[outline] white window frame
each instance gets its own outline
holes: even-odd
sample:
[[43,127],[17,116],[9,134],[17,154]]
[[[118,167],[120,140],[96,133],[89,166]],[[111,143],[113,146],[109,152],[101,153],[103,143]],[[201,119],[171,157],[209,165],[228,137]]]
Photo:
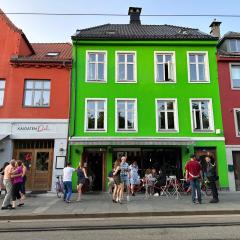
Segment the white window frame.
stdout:
[[[85,121],[84,126],[84,131],[87,132],[92,132],[90,133],[99,132],[107,132],[107,106],[108,102],[106,101],[109,99],[105,98],[85,98],[85,110],[84,123]],[[100,130],[96,129],[88,129],[88,110],[87,105],[88,101],[104,101],[104,129],[98,129]],[[95,121],[97,121],[97,118],[95,118]]]
[[[208,51],[187,51],[187,57],[188,73],[188,83],[195,84],[209,84],[210,82],[210,77],[209,66],[209,62]],[[205,59],[204,57],[205,61],[204,63],[205,69],[205,75],[206,81],[198,81],[200,80],[195,81],[191,81],[190,72],[190,59],[189,55],[194,55],[194,54],[196,55],[201,54],[205,54]],[[199,71],[197,71],[197,75],[199,79]]]
[[238,88],[233,87],[232,74],[232,66],[239,66],[240,69],[240,63],[229,63],[229,67],[230,77],[231,85],[231,89],[235,91],[235,90],[239,91],[240,89],[240,87]]
[[[155,83],[160,84],[175,84],[177,82],[176,75],[176,55],[175,51],[154,51],[154,79]],[[161,54],[164,55],[170,54],[172,55],[173,65],[173,71],[174,81],[163,81],[161,82],[157,81],[157,57],[158,53],[160,56]]]
[[236,51],[231,51],[231,46],[230,42],[233,40],[237,43],[236,44],[237,48],[238,48],[237,41],[240,41],[240,39],[232,39],[228,39],[228,48],[229,52],[233,53],[237,53],[240,52],[240,49],[236,49],[238,50]]
[[[85,63],[86,61],[85,76],[85,82],[90,83],[107,83],[107,51],[105,50],[87,50],[86,53],[86,59]],[[104,80],[89,80],[88,77],[89,74],[88,73],[89,68],[88,59],[89,54],[97,54],[99,53],[103,53],[105,54],[104,71]],[[97,71],[96,68],[95,71]]]
[[[155,101],[155,107],[156,123],[156,131],[157,133],[168,132],[172,132],[176,133],[177,132],[178,134],[179,130],[179,126],[178,111],[178,103],[176,98],[156,98]],[[175,129],[160,129],[158,128],[159,124],[158,111],[158,101],[173,101],[174,103],[174,121]],[[166,115],[165,118],[166,120]]]
[[6,80],[4,79],[0,79],[0,81],[3,81],[4,83],[4,88],[0,88],[0,91],[4,92],[3,93],[3,99],[2,104],[0,101],[0,107],[2,107],[4,105],[5,95],[6,84]]
[[[125,133],[134,133],[138,132],[138,102],[137,98],[115,98],[115,132],[122,133],[122,132]],[[127,129],[123,130],[125,129],[119,130],[118,127],[118,104],[117,106],[118,101],[134,101],[134,126],[135,128],[131,130]],[[127,117],[125,120],[126,121]]]
[[[190,98],[190,109],[191,123],[192,133],[214,133],[215,128],[214,123],[214,115],[213,110],[212,99],[210,98]],[[192,109],[192,101],[209,101],[209,123],[210,129],[208,130],[194,130],[194,123]]]
[[237,116],[236,112],[239,111],[240,111],[240,108],[234,108],[234,120],[236,133],[236,137],[240,137],[240,128],[239,130],[238,132]]
[[[137,83],[137,52],[135,51],[115,51],[115,83],[125,83],[129,84],[134,83],[132,84]],[[126,80],[122,81],[124,80],[119,81],[118,78],[119,78],[118,73],[118,54],[134,54],[134,69],[133,67],[134,80],[132,81]],[[125,76],[126,74],[126,64],[125,66]]]

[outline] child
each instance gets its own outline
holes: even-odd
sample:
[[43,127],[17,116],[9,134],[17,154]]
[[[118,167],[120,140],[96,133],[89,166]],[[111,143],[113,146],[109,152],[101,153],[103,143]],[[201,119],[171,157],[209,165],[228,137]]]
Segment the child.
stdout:
[[145,173],[145,197],[147,198],[151,195],[153,195],[154,189],[154,183],[156,179],[154,176],[153,178],[152,171],[151,169],[147,169]]

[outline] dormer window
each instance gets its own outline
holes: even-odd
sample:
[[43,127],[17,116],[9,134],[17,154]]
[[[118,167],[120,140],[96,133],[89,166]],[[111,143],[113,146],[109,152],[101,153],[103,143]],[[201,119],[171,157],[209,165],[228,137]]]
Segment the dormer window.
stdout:
[[55,57],[59,56],[60,53],[58,52],[49,52],[45,55],[48,57]]
[[229,40],[229,51],[232,52],[240,52],[240,39],[233,39]]

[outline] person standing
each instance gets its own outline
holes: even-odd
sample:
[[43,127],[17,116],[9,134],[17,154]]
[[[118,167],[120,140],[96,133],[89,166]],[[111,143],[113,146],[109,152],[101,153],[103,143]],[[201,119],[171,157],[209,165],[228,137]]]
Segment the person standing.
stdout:
[[139,181],[138,168],[137,161],[133,161],[133,163],[129,166],[130,174],[130,180],[131,190],[132,196],[135,196],[135,194],[134,190],[135,186],[139,184],[140,180]]
[[[186,173],[186,180],[191,182],[190,183],[192,191],[192,202],[201,204],[202,200],[201,197],[200,180],[202,177],[202,169],[200,164],[197,160],[195,155],[193,153],[190,157],[190,159],[186,165],[185,167]],[[198,203],[195,199],[196,197],[196,192],[197,194]]]
[[16,209],[16,201],[18,198],[19,202],[18,206],[20,207],[24,205],[23,201],[22,200],[21,194],[20,194],[23,181],[23,176],[22,178],[23,172],[22,161],[18,160],[16,163],[15,169],[13,170],[11,174],[12,182],[12,209]]
[[120,175],[121,181],[120,188],[121,186],[120,203],[123,198],[124,188],[127,187],[127,201],[130,201],[130,194],[129,181],[130,177],[129,164],[125,161],[127,160],[125,156],[122,156],[121,159],[120,169],[121,169]]
[[71,167],[71,163],[67,163],[66,167],[63,170],[63,176],[64,192],[64,201],[67,201],[65,202],[69,203],[71,202],[70,200],[72,193],[72,175],[75,170],[75,169]]
[[22,168],[23,172],[22,176],[23,180],[21,187],[21,191],[20,189],[22,200],[26,199],[25,198],[26,190],[25,191],[26,179],[27,181],[26,173],[27,169],[25,165],[24,164],[23,162],[22,164]]
[[112,201],[115,203],[120,202],[121,204],[121,196],[120,198],[121,190],[121,184],[120,171],[121,173],[120,164],[121,164],[120,160],[116,160],[114,164],[113,173],[114,184],[114,188],[112,196]]
[[8,209],[12,209],[12,204],[11,206],[10,202],[12,198],[12,185],[11,176],[12,172],[14,169],[16,162],[15,160],[11,160],[9,165],[5,167],[4,172],[3,183],[6,189],[6,194],[3,201],[1,209],[4,210]]
[[77,173],[78,181],[77,186],[78,196],[77,200],[78,202],[81,201],[82,195],[82,188],[85,182],[85,180],[87,177],[86,171],[85,167],[82,167],[80,162],[79,165],[77,169]]
[[9,162],[5,162],[3,166],[0,170],[0,198],[1,196],[2,190],[4,186],[3,181],[4,173],[4,169],[7,168],[5,167],[9,165]]
[[213,197],[210,201],[210,203],[218,203],[219,201],[218,195],[218,191],[216,186],[216,182],[218,179],[216,172],[216,165],[215,163],[211,163],[211,158],[207,156],[206,158],[205,156],[206,166],[206,175],[207,179],[209,182],[210,187],[212,192],[212,197]]

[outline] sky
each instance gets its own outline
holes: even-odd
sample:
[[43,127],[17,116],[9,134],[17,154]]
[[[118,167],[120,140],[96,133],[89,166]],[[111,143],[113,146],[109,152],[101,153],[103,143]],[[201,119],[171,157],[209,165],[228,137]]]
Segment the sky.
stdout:
[[[240,0],[229,0],[227,1],[221,0],[137,0],[0,0],[0,8],[5,12],[31,12],[64,13],[106,13],[127,14],[129,6],[136,7],[142,7],[142,14],[228,14],[239,14],[240,4]],[[30,42],[71,42],[71,37],[77,29],[81,29],[98,25],[109,23],[117,23],[125,24],[129,23],[129,16],[120,17],[98,16],[53,16],[19,15],[8,15],[12,22],[25,33]],[[147,17],[141,16],[142,24],[169,24],[188,27],[199,28],[202,32],[210,33],[209,25],[215,17]],[[221,34],[231,31],[240,32],[240,18],[225,18],[221,17],[216,19],[222,22],[221,29]]]

